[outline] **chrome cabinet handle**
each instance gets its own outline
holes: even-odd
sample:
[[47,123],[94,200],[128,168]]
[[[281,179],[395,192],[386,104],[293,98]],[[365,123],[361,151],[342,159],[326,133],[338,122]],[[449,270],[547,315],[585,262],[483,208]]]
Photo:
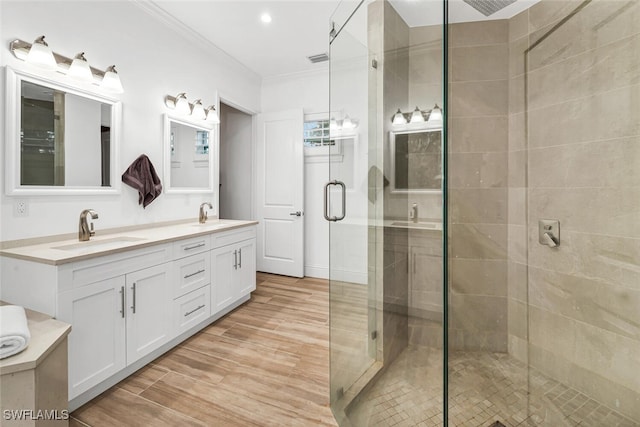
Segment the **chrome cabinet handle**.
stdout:
[[195,309],[185,313],[184,316],[185,317],[187,317],[192,314],[205,307],[204,303],[203,305],[201,305],[196,308]]
[[205,243],[201,243],[196,245],[185,247],[182,249],[185,250],[185,251],[194,249],[205,246]]
[[[324,218],[328,221],[335,222],[340,221],[344,219],[346,215],[346,187],[343,181],[334,180],[327,183],[324,188]],[[337,185],[341,187],[342,193],[342,205],[341,216],[338,217],[334,216],[330,217],[328,213],[328,190],[330,185]]]
[[240,247],[238,254],[239,252],[239,257],[238,268],[241,268],[242,266],[242,250]]
[[237,271],[238,265],[237,250],[234,250],[234,269],[236,269]]
[[120,312],[123,319],[125,316],[125,288],[123,285],[120,290],[121,298],[121,308]]
[[192,277],[201,273],[205,272],[205,269],[202,269],[190,274],[188,274],[182,277],[185,279]]
[[131,288],[133,292],[132,301],[132,306],[131,306],[133,314],[137,313],[136,312],[136,284],[134,281],[132,288]]

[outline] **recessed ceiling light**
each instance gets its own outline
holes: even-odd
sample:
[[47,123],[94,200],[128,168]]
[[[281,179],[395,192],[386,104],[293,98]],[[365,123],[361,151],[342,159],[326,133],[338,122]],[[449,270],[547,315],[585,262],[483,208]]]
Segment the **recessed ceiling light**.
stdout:
[[263,23],[269,23],[273,20],[272,19],[271,15],[267,13],[263,13],[260,18]]

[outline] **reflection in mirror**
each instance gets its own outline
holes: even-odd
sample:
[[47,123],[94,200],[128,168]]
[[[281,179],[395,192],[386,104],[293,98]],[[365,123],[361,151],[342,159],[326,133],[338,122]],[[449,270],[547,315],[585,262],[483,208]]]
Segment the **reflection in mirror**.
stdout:
[[110,179],[111,151],[111,105],[27,81],[22,80],[21,84],[20,169],[20,186],[74,186],[107,187],[111,186]]
[[442,133],[440,129],[420,130],[391,132],[390,139],[392,160],[391,183],[391,190],[397,192],[424,191],[440,191],[442,187]]
[[[170,159],[168,171],[165,169],[165,187],[170,192],[204,192],[213,191],[212,171],[211,167],[212,163],[213,147],[212,141],[213,137],[212,129],[205,124],[201,126],[196,124],[173,118],[167,116],[165,123],[165,136],[168,140],[168,147],[165,151]],[[166,175],[169,171],[169,176]]]
[[121,110],[121,103],[115,99],[84,87],[76,88],[56,76],[43,77],[6,67],[7,88],[5,108],[6,116],[6,141],[5,174],[6,191],[8,195],[116,194],[121,190],[117,179],[119,127]]

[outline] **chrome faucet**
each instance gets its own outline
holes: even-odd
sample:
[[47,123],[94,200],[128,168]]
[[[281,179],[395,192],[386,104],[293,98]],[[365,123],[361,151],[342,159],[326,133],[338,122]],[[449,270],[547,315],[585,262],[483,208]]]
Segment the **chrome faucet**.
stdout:
[[410,218],[412,219],[413,223],[418,223],[418,207],[417,203],[413,203],[412,205],[412,209],[410,213]]
[[92,221],[89,226],[87,219],[88,215],[90,215],[92,219],[98,219],[98,214],[92,209],[86,209],[81,212],[79,220],[79,231],[78,235],[79,241],[89,241],[91,236],[95,236],[94,225]]
[[210,207],[209,208],[209,209],[213,209],[213,208],[212,204],[208,202],[205,202],[200,205],[199,212],[199,223],[203,225],[206,221],[208,217],[207,213],[204,208],[206,206]]

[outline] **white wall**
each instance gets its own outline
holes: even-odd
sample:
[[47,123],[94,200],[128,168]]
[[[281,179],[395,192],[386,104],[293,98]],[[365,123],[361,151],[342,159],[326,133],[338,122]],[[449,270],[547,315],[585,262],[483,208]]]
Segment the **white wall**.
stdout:
[[[202,44],[164,25],[161,20],[130,1],[46,1],[42,2],[0,1],[0,65],[34,71],[29,65],[14,58],[7,47],[11,39],[20,38],[30,42],[43,33],[54,51],[70,57],[83,50],[91,65],[103,69],[115,63],[126,91],[120,97],[123,104],[122,136],[118,170],[119,175],[142,153],[148,154],[159,175],[163,177],[163,115],[166,111],[163,101],[166,95],[185,91],[190,99],[202,98],[206,106],[216,100],[218,90],[224,90],[226,97],[250,110],[259,111],[261,78],[212,45]],[[96,224],[97,234],[104,228],[196,217],[201,201],[216,200],[217,195],[162,195],[145,209],[138,205],[137,191],[123,184],[119,196],[42,196],[20,199],[28,201],[28,217],[15,217],[13,213],[15,198],[4,195],[4,176],[0,176],[1,192],[0,240],[6,240],[76,232],[78,215],[85,208],[93,208],[101,215]],[[1,123],[4,130],[4,84],[2,84]],[[2,150],[2,163],[4,171],[4,150]]]
[[233,219],[242,219],[247,220],[252,219],[253,177],[252,168],[253,162],[252,158],[253,152],[252,138],[253,134],[252,116],[225,104],[220,104],[220,111],[220,211],[220,218]]

